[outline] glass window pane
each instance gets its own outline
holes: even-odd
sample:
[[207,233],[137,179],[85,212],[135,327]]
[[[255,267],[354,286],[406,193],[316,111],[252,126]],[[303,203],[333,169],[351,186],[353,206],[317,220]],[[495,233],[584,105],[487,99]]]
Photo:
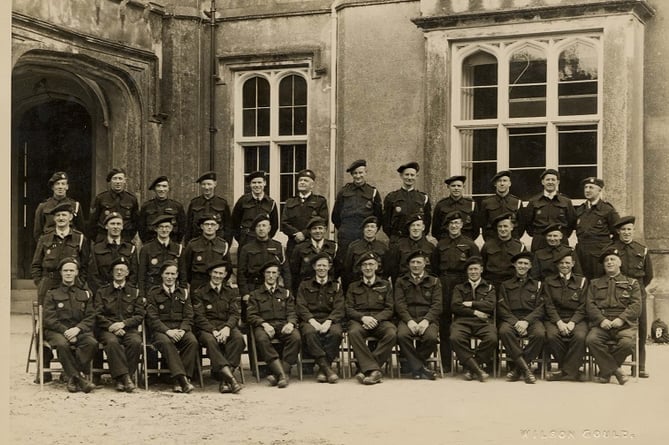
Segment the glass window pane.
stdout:
[[270,132],[270,109],[258,109],[258,123],[257,136],[269,136]]
[[266,79],[262,78],[257,78],[257,107],[270,107],[270,87],[269,83]]
[[293,80],[295,76],[288,76],[281,80],[279,87],[279,106],[289,106],[293,105]]
[[243,136],[256,136],[256,110],[252,109],[250,110],[244,110],[242,114],[243,118]]
[[243,108],[256,108],[256,92],[257,78],[254,77],[248,80],[244,83],[242,96],[243,98]]
[[583,188],[580,184],[584,178],[592,176],[597,176],[597,166],[585,166],[583,167],[560,167],[559,170],[561,178],[560,183],[560,191],[573,199],[584,199]]
[[509,81],[511,85],[520,84],[541,83],[545,83],[547,78],[546,63],[546,59],[542,52],[537,49],[528,47],[520,49],[513,54],[510,61],[509,70]]
[[561,166],[568,165],[596,165],[598,161],[597,158],[597,125],[586,125],[584,126],[562,126],[558,128],[558,142],[559,146],[558,161]]
[[307,133],[307,108],[302,106],[294,108],[294,125],[293,134],[298,135],[303,135]]
[[279,135],[290,135],[294,133],[292,131],[293,127],[293,108],[279,108]]
[[294,146],[295,148],[295,168],[297,172],[307,168],[307,148],[306,144],[298,144]]
[[294,153],[293,146],[291,145],[287,146],[283,145],[282,144],[280,152],[280,165],[281,173],[291,172],[293,171]]
[[496,58],[488,53],[482,52],[478,52],[466,58],[463,63],[461,96],[462,104],[461,115],[462,119],[480,119],[495,118],[497,115],[497,83],[498,67]]
[[462,159],[461,172],[470,179],[465,182],[465,192],[473,194],[490,194],[490,188],[489,180],[495,174],[497,166],[497,128],[491,128],[489,129],[470,129],[461,131],[461,153]]
[[305,79],[300,76],[294,76],[293,82],[294,86],[294,98],[293,100],[295,105],[307,105],[307,83]]
[[546,60],[542,52],[536,49],[527,47],[519,50],[512,55],[509,66],[509,116],[513,118],[520,117],[546,116]]
[[295,194],[295,179],[294,175],[290,174],[282,174],[280,178],[280,202],[283,203],[289,198]]
[[567,47],[560,55],[558,60],[559,78],[558,92],[559,100],[559,115],[597,114],[597,97],[598,59],[596,49],[579,41]]
[[513,128],[509,129],[509,167],[512,169],[517,168],[536,167],[545,168],[546,162],[546,138],[545,127],[537,127],[535,128]]
[[472,172],[467,176],[468,180],[465,184],[469,183],[471,188],[472,189],[467,191],[473,195],[489,195],[492,191],[490,180],[495,174],[497,170],[497,165],[496,161],[491,162],[482,162],[473,164]]
[[511,169],[512,175],[512,183],[511,192],[517,196],[522,200],[529,200],[532,196],[541,192],[542,188],[539,177],[545,168],[543,165],[541,168],[533,169],[527,169],[517,170]]

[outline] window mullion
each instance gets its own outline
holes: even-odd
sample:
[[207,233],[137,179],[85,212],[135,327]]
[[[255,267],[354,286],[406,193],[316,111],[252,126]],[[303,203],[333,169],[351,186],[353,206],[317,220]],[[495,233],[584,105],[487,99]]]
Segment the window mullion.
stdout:
[[558,168],[559,164],[559,140],[557,132],[557,125],[554,123],[549,121],[546,126],[546,168]]
[[497,137],[497,171],[506,170],[509,168],[509,134],[508,127],[500,123],[498,126]]
[[[555,42],[552,40],[548,46],[547,63],[547,108],[546,106],[547,120],[552,123],[558,116],[558,84],[559,80],[558,71],[558,54],[555,49]],[[549,144],[547,147],[551,147]]]

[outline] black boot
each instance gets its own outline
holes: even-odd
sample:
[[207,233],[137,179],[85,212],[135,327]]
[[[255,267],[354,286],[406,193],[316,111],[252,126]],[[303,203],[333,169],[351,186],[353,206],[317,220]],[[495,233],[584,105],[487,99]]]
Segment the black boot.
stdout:
[[628,377],[622,373],[622,372],[621,368],[617,368],[614,372],[613,374],[620,385],[624,385],[628,381]]
[[180,375],[178,378],[181,388],[183,393],[189,393],[193,391],[194,387],[186,375]]
[[124,374],[122,378],[122,381],[124,386],[125,392],[132,393],[135,389],[135,385],[131,378],[129,374]]
[[473,357],[468,359],[464,362],[464,366],[468,368],[476,377],[480,382],[484,382],[488,379],[489,375],[484,371],[480,367],[476,360]]
[[286,387],[288,384],[288,380],[285,373],[281,360],[277,359],[269,363],[269,367],[272,373],[273,380],[270,379],[268,375],[268,380],[271,386],[278,386],[282,388]]
[[339,378],[337,374],[329,365],[328,360],[324,357],[318,360],[317,363],[319,367],[319,373],[321,372],[325,377],[325,381],[332,383],[336,383]]
[[522,356],[515,360],[518,371],[523,375],[525,383],[530,384],[536,383],[536,378],[530,369],[525,359]]
[[224,380],[228,385],[232,393],[238,393],[242,390],[242,385],[238,383],[233,374],[232,369],[228,366],[224,366],[221,372]]
[[81,375],[77,376],[75,376],[78,381],[79,386],[84,393],[89,393],[93,390],[94,390],[96,385],[88,380],[84,377]]

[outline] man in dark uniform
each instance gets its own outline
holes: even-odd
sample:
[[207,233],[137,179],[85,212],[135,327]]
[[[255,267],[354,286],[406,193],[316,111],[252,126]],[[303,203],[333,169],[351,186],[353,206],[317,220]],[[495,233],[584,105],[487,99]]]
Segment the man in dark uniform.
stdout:
[[502,282],[515,276],[516,272],[511,259],[515,255],[527,250],[524,244],[519,240],[512,237],[513,229],[512,215],[508,213],[498,216],[493,222],[497,230],[497,237],[487,240],[480,251],[484,262],[484,277],[497,288]]
[[246,242],[250,241],[254,237],[252,223],[257,216],[261,214],[269,215],[270,227],[269,238],[273,238],[279,227],[279,222],[277,206],[276,202],[265,193],[266,181],[266,175],[264,171],[256,171],[249,174],[247,178],[251,192],[243,195],[237,200],[233,209],[232,216],[233,234],[239,245],[240,251]]
[[[49,290],[46,295],[44,302],[44,337],[51,347],[56,348],[59,360],[68,379],[67,388],[69,392],[83,391],[87,393],[94,389],[95,385],[88,381],[83,375],[89,371],[90,363],[98,349],[98,344],[92,333],[95,320],[95,313],[90,291],[83,289],[77,285],[77,277],[79,269],[79,261],[72,257],[65,257],[59,263],[57,269],[61,276],[61,283],[59,287]],[[44,366],[48,367],[52,357],[50,349],[44,358]],[[74,344],[76,352],[71,349]]]
[[[315,272],[313,265],[313,258],[321,252],[327,253],[332,258],[336,257],[337,249],[337,244],[333,241],[325,239],[327,231],[327,219],[317,216],[309,221],[305,228],[310,232],[308,238],[300,243],[294,248],[292,256],[290,259],[291,277],[295,295],[301,282],[313,277]],[[330,278],[334,280],[339,277],[339,271],[334,268],[330,268]]]
[[[356,266],[362,271],[362,278],[349,286],[346,296],[346,312],[349,320],[348,333],[348,338],[358,363],[358,372],[355,376],[361,384],[370,385],[382,382],[383,375],[380,368],[391,358],[392,349],[396,342],[396,328],[392,321],[394,309],[394,303],[392,286],[390,282],[379,278],[376,274],[380,258],[373,252],[367,252],[359,258]],[[375,349],[371,352],[365,340],[370,336],[375,337],[378,341]]]
[[38,304],[43,303],[48,290],[59,286],[62,280],[58,271],[58,266],[62,259],[73,256],[77,261],[77,279],[81,285],[85,282],[90,249],[88,241],[82,233],[70,226],[73,218],[71,203],[64,202],[50,210],[55,225],[52,231],[40,237],[35,250],[31,266],[31,275],[34,282],[38,287]]
[[525,217],[523,219],[527,233],[532,237],[531,251],[535,251],[545,245],[545,240],[542,233],[549,225],[556,224],[560,224],[564,235],[563,243],[567,244],[567,240],[576,227],[577,215],[569,197],[563,194],[559,193],[558,188],[560,180],[560,176],[558,171],[553,169],[547,169],[540,175],[541,183],[544,189],[542,193],[531,198],[527,206],[524,210]]
[[445,181],[449,190],[449,196],[442,199],[437,203],[434,209],[431,227],[432,227],[432,234],[437,240],[441,240],[449,236],[448,224],[445,220],[447,215],[454,211],[458,211],[461,216],[463,225],[462,230],[463,234],[474,241],[479,235],[480,228],[478,227],[479,219],[477,212],[476,204],[474,200],[463,196],[464,184],[467,176],[459,175],[448,177]]
[[398,239],[396,243],[390,246],[387,263],[391,277],[394,283],[399,276],[403,275],[409,271],[407,258],[413,251],[420,250],[427,254],[427,272],[431,273],[432,270],[430,261],[435,245],[425,237],[426,227],[423,215],[419,214],[410,215],[406,220],[406,230],[409,236]]
[[177,261],[172,260],[166,260],[159,269],[161,283],[152,287],[147,294],[147,320],[153,343],[158,350],[166,360],[174,383],[172,392],[183,393],[190,393],[194,388],[190,380],[196,371],[198,356],[198,342],[192,331],[194,315],[188,288],[177,286],[177,278],[179,274]]
[[[573,252],[572,248],[562,242],[564,236],[562,232],[562,226],[559,224],[551,224],[543,230],[542,234],[547,244],[534,252],[534,258],[532,267],[530,274],[532,278],[544,281],[547,277],[558,274],[557,259],[562,258],[565,254]],[[574,264],[573,272],[582,276],[581,267],[575,254],[572,257]]]
[[130,270],[130,263],[125,257],[119,256],[110,265],[113,278],[111,283],[106,283],[99,287],[96,293],[94,302],[97,316],[96,321],[97,334],[98,338],[103,345],[107,356],[112,378],[116,381],[116,387],[117,391],[133,392],[135,385],[131,378],[136,373],[142,349],[142,337],[138,330],[145,316],[145,299],[140,294],[138,288],[131,284],[127,280]]
[[217,235],[218,233],[220,218],[218,214],[204,214],[199,216],[198,222],[201,229],[201,234],[189,242],[184,251],[184,265],[186,272],[186,278],[192,289],[196,289],[206,284],[210,281],[209,267],[213,264],[223,261],[229,261],[230,257],[228,243],[222,238]]
[[106,233],[104,226],[104,220],[107,215],[113,212],[117,212],[123,217],[124,225],[122,235],[123,241],[131,242],[137,232],[138,215],[139,207],[137,199],[135,195],[125,190],[127,182],[125,170],[120,168],[113,168],[108,173],[106,179],[110,186],[110,189],[97,195],[90,210],[89,235],[92,241],[97,242],[104,240]]
[[161,215],[171,215],[176,222],[169,237],[175,242],[182,243],[186,229],[186,217],[183,206],[181,203],[168,197],[170,189],[169,180],[167,176],[158,176],[149,186],[148,190],[154,192],[155,197],[144,203],[140,208],[138,222],[138,229],[140,238],[145,244],[152,240],[156,237],[155,231],[150,227],[151,222],[157,217]]
[[202,194],[192,199],[188,207],[187,216],[185,243],[200,235],[202,231],[199,222],[199,218],[204,215],[218,215],[219,219],[219,227],[216,234],[227,241],[229,246],[232,243],[233,235],[231,213],[227,200],[215,194],[217,183],[217,176],[215,172],[210,171],[201,175],[196,181],[200,186]]
[[[251,292],[248,304],[248,315],[247,320],[254,333],[256,345],[260,358],[267,362],[272,373],[267,378],[271,386],[277,386],[282,389],[288,386],[291,366],[296,365],[301,342],[301,337],[297,325],[297,317],[295,309],[295,301],[290,291],[279,285],[279,275],[280,265],[273,260],[261,266],[260,272],[264,278],[262,285]],[[275,337],[280,340],[283,346],[282,357],[276,350],[270,341]]]
[[35,212],[33,234],[35,241],[38,241],[42,235],[54,230],[55,224],[51,215],[52,209],[64,202],[69,203],[72,207],[73,219],[71,225],[79,231],[85,231],[84,223],[85,224],[81,206],[79,202],[67,196],[67,191],[69,190],[68,175],[64,172],[60,171],[54,173],[48,181],[48,186],[53,192],[52,196],[48,198],[39,204]]
[[[590,329],[586,337],[586,344],[600,369],[600,374],[594,379],[600,383],[609,383],[611,376],[615,376],[620,385],[624,385],[629,378],[622,373],[621,366],[625,358],[633,353],[638,329],[638,320],[641,309],[641,292],[639,283],[636,279],[625,276],[621,272],[622,261],[617,250],[612,247],[608,247],[601,253],[600,260],[604,263],[605,275],[592,281],[588,289],[586,300],[586,312],[590,325]],[[611,339],[617,343],[611,349],[607,343]]]
[[441,357],[443,370],[450,373],[451,367],[451,351],[450,342],[445,340],[449,338],[452,318],[451,305],[451,296],[456,285],[467,282],[466,261],[471,257],[480,255],[477,245],[470,239],[462,235],[463,220],[459,211],[453,211],[444,216],[443,223],[447,225],[448,235],[439,241],[432,254],[431,264],[433,273],[439,276],[442,290],[442,312],[439,325],[439,337],[444,340],[441,346]]
[[[515,364],[507,374],[506,379],[511,382],[518,381],[522,375],[526,384],[533,384],[537,381],[528,365],[542,353],[546,335],[546,330],[543,323],[544,315],[544,305],[540,294],[542,283],[530,277],[529,272],[532,264],[533,254],[529,252],[521,252],[513,256],[511,260],[516,272],[515,277],[505,281],[501,285],[498,298],[498,334],[508,354]],[[519,338],[525,338],[529,341],[524,347],[519,344]]]
[[583,275],[590,280],[599,277],[604,273],[602,265],[598,258],[603,249],[609,245],[615,233],[614,223],[621,217],[612,205],[601,198],[604,181],[598,178],[588,177],[582,181],[586,200],[576,208],[577,221],[576,228],[576,233],[578,240],[575,250],[577,254],[583,271]]
[[330,271],[333,265],[332,256],[325,252],[320,252],[312,258],[311,265],[314,271],[314,276],[301,282],[297,293],[296,302],[297,313],[300,324],[300,330],[304,345],[309,354],[314,358],[319,370],[316,377],[319,383],[337,383],[339,376],[330,366],[338,355],[342,337],[342,329],[341,322],[345,314],[345,301],[340,285],[330,277]]
[[335,261],[339,265],[343,264],[348,247],[352,242],[363,237],[362,228],[362,223],[368,216],[374,216],[381,222],[383,215],[382,200],[379,192],[375,187],[367,183],[367,161],[362,159],[353,162],[345,171],[352,176],[352,182],[345,184],[338,193],[333,208],[331,219],[337,230],[337,241],[339,248],[339,253]]
[[649,373],[645,370],[646,356],[645,342],[647,337],[647,286],[649,286],[654,276],[651,258],[648,252],[648,248],[634,240],[635,216],[626,216],[617,220],[614,224],[618,237],[611,245],[617,250],[622,261],[621,271],[625,276],[636,279],[639,283],[641,294],[641,311],[639,317],[639,368],[638,375],[642,378],[649,378]]
[[409,236],[407,226],[408,219],[414,215],[420,215],[425,223],[425,233],[429,233],[431,221],[431,205],[429,197],[426,193],[418,191],[415,187],[416,179],[420,168],[418,162],[410,162],[400,166],[397,170],[402,180],[402,187],[389,193],[384,200],[383,207],[383,230],[389,238],[391,246],[401,238],[405,238]]
[[522,210],[522,201],[516,196],[510,193],[511,183],[511,172],[507,170],[497,172],[492,178],[491,181],[495,189],[495,194],[482,200],[478,214],[479,224],[482,230],[484,240],[495,238],[497,234],[496,228],[492,222],[499,216],[508,213],[512,214],[512,221],[514,225],[513,237],[519,239],[522,237],[524,230],[524,224]]
[[193,303],[195,318],[195,331],[200,344],[206,348],[212,365],[211,374],[220,381],[219,389],[220,393],[238,393],[242,388],[233,375],[233,369],[240,367],[241,355],[245,348],[245,343],[242,335],[237,326],[241,314],[239,293],[237,289],[230,286],[227,281],[232,271],[232,266],[228,260],[221,260],[209,265],[208,270],[210,281],[195,289],[193,296]]
[[161,284],[160,270],[162,265],[168,260],[175,260],[179,266],[179,274],[178,281],[183,286],[187,284],[185,267],[183,265],[184,260],[183,255],[183,246],[171,240],[170,235],[175,223],[174,219],[172,215],[160,215],[151,223],[157,235],[156,238],[143,246],[140,252],[139,259],[139,264],[138,281],[140,290],[143,295],[147,295],[148,290],[152,287]]
[[104,224],[107,231],[107,238],[97,243],[93,244],[90,259],[88,270],[88,283],[92,291],[95,293],[99,287],[111,283],[113,279],[112,268],[112,263],[120,257],[126,258],[129,271],[127,278],[129,282],[136,286],[138,277],[138,258],[136,246],[131,243],[123,240],[121,236],[123,228],[123,218],[119,213],[111,212],[104,220]]
[[400,320],[397,327],[397,343],[400,348],[400,354],[407,360],[409,369],[414,379],[436,380],[436,372],[427,367],[427,359],[436,351],[439,338],[439,323],[442,310],[442,292],[440,280],[426,271],[428,253],[418,250],[413,252],[407,257],[409,272],[400,276],[396,282],[394,294],[395,304],[395,310]]
[[[474,377],[481,382],[485,382],[489,376],[483,368],[491,369],[498,342],[494,319],[496,300],[496,292],[494,286],[482,279],[483,261],[481,257],[472,256],[465,263],[468,280],[464,283],[456,285],[454,289],[451,304],[451,309],[454,316],[449,339],[451,346],[459,361],[466,368],[465,380],[472,380]],[[471,337],[477,337],[480,341],[475,351],[471,350]]]
[[363,236],[362,238],[351,243],[348,248],[341,273],[343,289],[345,293],[349,284],[352,282],[360,279],[361,275],[360,270],[354,266],[360,257],[365,253],[370,251],[376,253],[380,261],[380,263],[376,274],[384,279],[389,276],[385,271],[384,264],[387,260],[388,247],[387,244],[377,239],[377,235],[380,227],[379,219],[375,216],[369,216],[363,220],[362,226]]
[[576,274],[574,270],[575,263],[574,259],[575,255],[572,251],[563,251],[562,257],[555,260],[559,274],[547,277],[542,288],[542,298],[544,302],[546,318],[544,324],[546,331],[546,347],[558,362],[558,370],[547,374],[546,379],[550,381],[569,380],[579,381],[581,377],[579,369],[586,351],[585,340],[588,330],[587,323],[585,319],[585,298],[588,286],[587,279],[581,275]]
[[297,175],[297,195],[287,199],[281,217],[281,230],[288,238],[286,252],[287,258],[292,258],[292,252],[296,245],[306,240],[309,235],[309,229],[307,225],[313,218],[319,217],[327,221],[329,214],[327,201],[325,197],[313,193],[316,176],[312,170],[308,169],[303,169]]

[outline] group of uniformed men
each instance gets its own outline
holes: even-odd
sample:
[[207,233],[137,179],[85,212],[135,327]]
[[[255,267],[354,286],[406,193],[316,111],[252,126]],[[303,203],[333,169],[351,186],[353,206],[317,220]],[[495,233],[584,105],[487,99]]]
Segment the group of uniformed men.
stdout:
[[[54,195],[39,205],[35,217],[36,250],[31,268],[44,314],[44,336],[62,362],[68,390],[89,392],[96,386],[84,376],[97,353],[98,341],[103,345],[117,390],[132,392],[142,343],[138,329],[145,321],[151,342],[167,362],[176,392],[191,392],[200,346],[205,347],[221,392],[238,393],[242,388],[233,375],[245,346],[240,327],[252,334],[260,358],[268,364],[270,385],[285,388],[301,347],[317,364],[316,380],[335,384],[340,376],[332,368],[345,329],[357,363],[356,377],[362,384],[378,384],[396,343],[406,370],[416,379],[436,379],[436,373],[426,365],[441,339],[441,360],[445,371],[451,369],[451,349],[465,369],[465,379],[486,381],[500,338],[511,362],[507,380],[536,382],[529,365],[547,347],[560,366],[547,380],[578,379],[587,344],[599,367],[598,380],[604,383],[614,376],[621,385],[628,379],[619,368],[640,334],[639,375],[645,378],[645,288],[654,276],[646,248],[634,240],[634,217],[621,217],[602,197],[603,179],[583,179],[585,202],[574,209],[570,199],[558,191],[560,173],[549,168],[539,176],[544,190],[526,205],[510,193],[512,172],[500,170],[491,180],[495,193],[478,203],[463,195],[465,175],[446,178],[449,195],[432,207],[429,195],[414,188],[420,165],[414,161],[398,167],[402,187],[383,198],[367,180],[367,161],[358,159],[346,169],[353,179],[338,192],[330,218],[337,231],[337,242],[328,239],[328,209],[327,199],[313,192],[316,176],[309,168],[297,173],[297,194],[286,201],[280,220],[276,202],[265,193],[266,175],[261,170],[247,175],[250,191],[238,199],[231,212],[226,200],[216,194],[216,172],[207,172],[197,179],[202,191],[186,208],[169,197],[170,179],[161,175],[148,186],[156,195],[140,207],[135,196],[126,189],[126,171],[115,167],[106,175],[109,188],[95,198],[87,225],[79,204],[67,196],[68,176],[57,171],[48,182]],[[236,287],[228,282],[234,271],[229,250],[233,239],[238,241]],[[519,239],[525,231],[533,239],[530,252]],[[273,238],[279,229],[288,237],[287,248]],[[578,241],[574,251],[566,241],[575,229]],[[49,348],[43,350],[46,365],[52,358]],[[484,241],[481,250],[474,241],[481,234]],[[480,339],[474,350],[470,343],[472,336]],[[389,242],[377,238],[382,228]]]

